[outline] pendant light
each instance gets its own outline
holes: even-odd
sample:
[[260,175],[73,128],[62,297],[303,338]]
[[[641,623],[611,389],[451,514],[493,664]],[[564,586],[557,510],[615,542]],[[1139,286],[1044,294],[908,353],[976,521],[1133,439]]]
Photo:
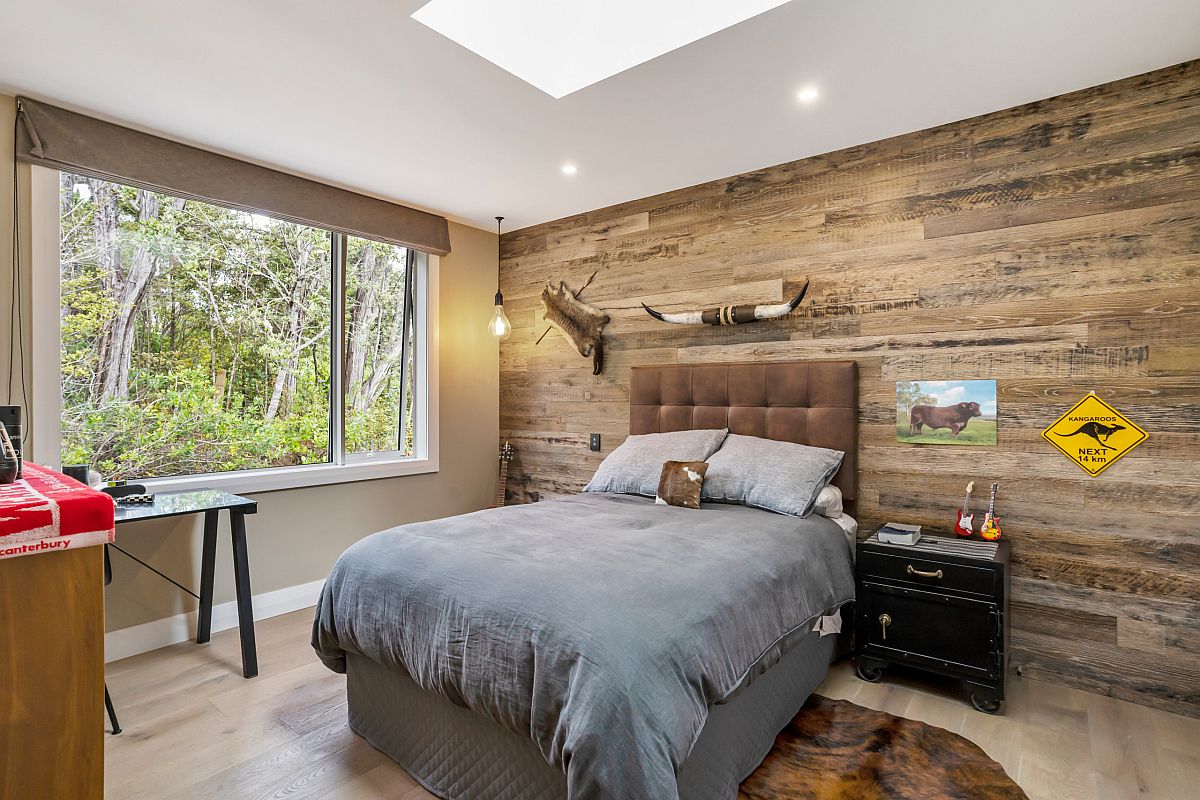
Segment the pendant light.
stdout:
[[[494,300],[494,314],[489,324],[489,331],[493,337],[500,341],[506,340],[510,337],[512,330],[511,324],[504,311],[503,304],[503,296],[499,287],[499,263],[497,269],[497,290]],[[498,239],[499,237],[503,216],[496,216]]]

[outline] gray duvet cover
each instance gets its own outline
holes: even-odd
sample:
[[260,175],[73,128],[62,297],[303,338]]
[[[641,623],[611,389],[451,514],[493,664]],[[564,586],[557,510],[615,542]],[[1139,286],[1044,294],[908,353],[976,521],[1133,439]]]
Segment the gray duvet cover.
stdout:
[[669,800],[677,797],[676,774],[705,723],[709,706],[725,700],[776,662],[816,616],[853,599],[852,561],[843,532],[831,521],[817,516],[801,519],[738,506],[706,504],[698,511],[654,504],[651,500],[623,495],[587,494],[403,526],[370,536],[349,548],[335,565],[317,606],[312,643],[326,666],[344,673],[346,651],[361,654],[385,667],[402,668],[420,685],[532,739],[549,763],[565,771],[571,800]]

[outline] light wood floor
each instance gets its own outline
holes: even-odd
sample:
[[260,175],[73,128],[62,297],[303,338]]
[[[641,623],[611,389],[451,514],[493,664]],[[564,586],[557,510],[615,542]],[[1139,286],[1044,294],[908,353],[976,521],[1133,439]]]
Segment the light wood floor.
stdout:
[[[430,796],[397,766],[346,728],[344,677],[328,672],[316,659],[309,645],[311,611],[305,610],[261,622],[257,627],[261,675],[249,682],[241,677],[236,630],[219,633],[208,645],[181,644],[107,665],[107,679],[125,732],[106,741],[106,796],[111,800],[239,800],[325,798],[352,800],[429,800]],[[1042,682],[1013,678],[1004,716],[986,716],[968,707],[954,683],[902,675],[888,676],[882,684],[867,684],[857,679],[848,663],[839,663],[817,692],[936,725],[965,735],[1001,763],[1034,800],[1157,798],[1193,798],[1200,783],[1200,721]]]

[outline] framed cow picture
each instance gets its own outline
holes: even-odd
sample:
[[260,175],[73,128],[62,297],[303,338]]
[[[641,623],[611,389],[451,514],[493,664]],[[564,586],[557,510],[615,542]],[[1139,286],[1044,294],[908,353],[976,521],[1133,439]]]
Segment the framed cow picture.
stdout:
[[896,420],[897,440],[905,443],[986,446],[995,446],[997,442],[997,413],[996,384],[994,380],[933,380],[929,381],[898,381],[896,396]]

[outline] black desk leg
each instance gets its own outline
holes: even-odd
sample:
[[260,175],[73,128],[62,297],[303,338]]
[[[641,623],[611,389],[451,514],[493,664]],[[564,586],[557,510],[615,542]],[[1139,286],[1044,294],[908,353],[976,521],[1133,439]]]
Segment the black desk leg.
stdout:
[[245,530],[245,514],[239,509],[230,509],[230,518],[232,534],[235,587],[237,601],[244,677],[249,678],[255,677],[258,673],[251,591]]
[[210,640],[211,622],[214,588],[214,580],[217,538],[217,530],[219,514],[217,510],[205,511],[201,574],[201,581],[196,643],[205,643]]
[[104,690],[104,701],[107,713],[110,721],[112,735],[119,735],[122,731],[117,718],[112,700],[105,683]]

